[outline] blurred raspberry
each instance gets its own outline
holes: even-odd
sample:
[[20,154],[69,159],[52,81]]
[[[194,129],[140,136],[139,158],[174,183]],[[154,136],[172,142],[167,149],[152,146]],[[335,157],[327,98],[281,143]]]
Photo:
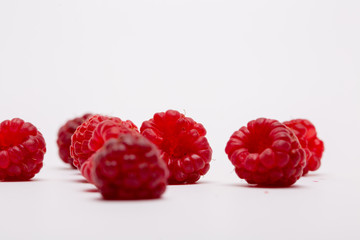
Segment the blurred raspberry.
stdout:
[[293,130],[295,134],[298,138],[302,146],[306,152],[306,165],[304,169],[303,174],[304,175],[308,173],[308,171],[315,171],[320,168],[322,155],[324,151],[324,142],[317,137],[317,133],[315,127],[309,120],[303,119],[295,119],[290,121],[284,122],[284,124]]
[[161,157],[167,164],[170,172],[169,183],[173,184],[194,183],[199,180],[201,175],[205,175],[209,169],[210,165],[209,164],[212,154],[212,150],[205,136],[206,135],[206,131],[202,124],[196,122],[192,119],[174,110],[169,110],[165,112],[156,113],[153,118],[143,123],[140,129],[141,133],[157,146],[161,151]]
[[95,153],[92,158],[92,177],[95,184],[105,199],[145,199],[158,198],[162,195],[166,188],[166,184],[168,176],[168,171],[165,163],[160,157],[159,151],[155,145],[139,134],[123,134],[118,138],[114,138],[105,142],[104,146]]
[[68,121],[59,129],[58,134],[57,143],[59,151],[59,155],[62,160],[66,163],[70,164],[72,167],[76,167],[73,164],[73,160],[70,154],[71,137],[77,128],[79,126],[92,115],[90,114],[84,114],[83,116],[72,119]]
[[43,158],[46,151],[45,141],[41,133],[31,123],[25,122],[22,119],[14,118],[15,119],[3,121],[0,125],[0,181],[23,181],[31,179],[39,172],[43,165]]

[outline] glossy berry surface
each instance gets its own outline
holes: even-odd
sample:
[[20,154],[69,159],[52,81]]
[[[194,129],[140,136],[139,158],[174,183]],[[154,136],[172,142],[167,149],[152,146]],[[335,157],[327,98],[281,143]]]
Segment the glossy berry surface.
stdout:
[[166,162],[170,172],[169,183],[173,184],[194,183],[199,180],[201,176],[207,173],[210,167],[209,163],[212,155],[212,150],[205,136],[206,135],[206,131],[202,124],[196,122],[191,118],[187,117],[175,110],[167,110],[169,111],[156,113],[153,118],[143,123],[140,129],[141,134],[143,135],[156,145],[161,151],[161,157]]
[[98,124],[106,120],[111,120],[117,123],[137,127],[130,121],[123,121],[119,118],[100,115],[94,115],[81,124],[76,130],[72,136],[71,141],[70,152],[73,159],[74,165],[79,169],[81,169],[82,164],[87,161],[90,156],[97,150],[95,145],[89,145],[90,141],[93,137],[93,134]]
[[105,142],[104,146],[95,153],[92,158],[92,176],[95,186],[98,188],[105,199],[145,199],[158,198],[163,194],[166,189],[168,174],[168,170],[165,163],[160,157],[160,153],[156,146],[144,137],[139,134],[123,134],[118,138],[114,138]]
[[63,162],[67,163],[74,167],[73,162],[73,158],[72,158],[70,153],[71,137],[73,135],[77,128],[79,126],[92,115],[90,114],[84,114],[83,116],[72,119],[68,121],[62,126],[60,128],[58,132],[57,142],[59,155]]
[[14,118],[14,119],[1,122],[0,127],[0,181],[23,181],[31,179],[39,172],[43,165],[43,158],[46,151],[45,141],[42,135],[35,126],[18,118]]
[[292,130],[276,120],[260,118],[250,122],[239,130],[234,132],[228,142],[225,150],[230,160],[235,167],[235,172],[241,179],[245,179],[250,184],[255,184],[263,186],[285,187],[294,184],[302,175],[306,163],[305,156],[305,152]]
[[295,119],[290,121],[284,122],[284,124],[293,130],[295,134],[298,138],[302,146],[306,152],[306,165],[304,169],[303,174],[304,175],[308,173],[308,171],[315,171],[319,168],[321,164],[321,160],[324,150],[324,142],[317,137],[317,133],[315,127],[309,120],[303,119]]
[[[92,136],[89,141],[89,149],[94,152],[95,152],[103,146],[105,142],[112,138],[117,138],[126,133],[133,134],[139,134],[137,127],[132,122],[128,120],[119,122],[118,120],[104,120],[97,125],[92,134]],[[81,172],[88,182],[92,183],[91,175],[90,173],[92,165],[92,156],[88,160],[83,163],[80,169]]]

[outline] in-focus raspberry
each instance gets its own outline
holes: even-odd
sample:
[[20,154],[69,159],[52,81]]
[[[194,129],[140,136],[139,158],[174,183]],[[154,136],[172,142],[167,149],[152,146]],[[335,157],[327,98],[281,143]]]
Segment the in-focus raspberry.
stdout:
[[284,124],[293,130],[295,134],[298,138],[302,146],[306,152],[306,165],[304,169],[303,174],[304,175],[308,173],[308,171],[315,171],[319,168],[321,164],[321,160],[324,150],[324,142],[317,137],[317,133],[315,127],[309,120],[303,119],[295,119],[290,121],[284,122]]
[[42,135],[35,126],[28,122],[24,122],[22,119],[14,118],[15,119],[3,121],[0,125],[0,181],[23,181],[31,179],[39,172],[43,165],[43,158],[46,151],[45,141]]
[[200,176],[205,175],[208,171],[210,166],[209,164],[212,154],[212,150],[205,136],[206,135],[206,131],[202,124],[196,122],[191,118],[187,117],[175,110],[167,110],[169,111],[156,113],[153,118],[143,123],[140,129],[141,133],[157,146],[161,151],[161,156],[167,164],[170,172],[169,183],[173,184],[194,183],[200,179]]
[[118,138],[113,138],[105,142],[104,146],[95,153],[92,157],[92,176],[95,186],[98,188],[105,199],[147,199],[158,198],[165,192],[168,175],[168,171],[165,163],[160,157],[160,153],[156,146],[144,137],[139,134],[123,134]]
[[257,184],[263,186],[274,186],[285,187],[294,184],[302,175],[306,163],[305,156],[305,152],[292,130],[276,120],[260,118],[250,122],[245,126],[234,132],[228,142],[225,150],[230,160],[235,167],[235,171],[240,178],[245,180],[250,184]]
[[59,155],[62,160],[66,163],[70,164],[71,166],[75,167],[73,164],[73,158],[72,158],[70,153],[71,137],[74,133],[78,126],[79,126],[92,115],[90,114],[84,114],[83,116],[72,119],[68,121],[62,126],[60,128],[58,132],[57,145],[58,145]]

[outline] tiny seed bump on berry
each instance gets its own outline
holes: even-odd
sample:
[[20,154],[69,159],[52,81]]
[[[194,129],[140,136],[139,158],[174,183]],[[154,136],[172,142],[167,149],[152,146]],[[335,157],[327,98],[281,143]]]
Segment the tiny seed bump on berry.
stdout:
[[186,173],[192,173],[194,171],[194,167],[192,163],[192,162],[189,157],[185,157],[181,162],[181,169]]
[[288,153],[285,153],[280,151],[276,151],[275,153],[276,159],[276,165],[281,168],[287,165],[290,160],[290,157]]
[[8,175],[13,177],[16,176],[20,175],[21,173],[21,169],[18,165],[12,164],[7,168],[7,171]]
[[275,150],[285,152],[289,152],[291,148],[291,144],[289,142],[282,140],[277,140],[273,142],[272,147]]
[[239,166],[243,164],[246,158],[249,154],[248,150],[244,148],[240,148],[240,149],[235,150],[231,156],[230,159],[234,166]]
[[270,175],[273,182],[275,182],[279,180],[283,177],[283,172],[279,170],[273,170],[275,171],[271,171]]
[[155,114],[153,119],[154,119],[155,124],[160,124],[160,126],[163,122],[164,116],[165,118],[165,113],[163,112],[159,112],[161,113],[157,113]]
[[34,152],[39,148],[35,139],[35,138],[30,137],[29,139],[24,142],[23,141],[23,146],[30,152]]
[[204,167],[204,169],[203,167],[200,171],[199,169],[199,174],[204,175],[208,172],[210,168],[210,164],[208,162]]
[[231,155],[235,149],[242,148],[245,144],[241,140],[231,139],[230,139],[227,144],[225,150],[226,153]]
[[173,176],[177,181],[181,182],[185,180],[186,176],[186,174],[180,170],[179,170],[175,172],[174,171],[174,176]]
[[248,138],[248,136],[242,131],[237,131],[233,133],[232,137],[237,139],[246,141]]
[[290,142],[291,140],[291,139],[288,133],[282,131],[277,133],[273,135],[272,134],[272,139],[275,140],[281,139],[282,140]]
[[275,128],[270,131],[269,136],[274,140],[276,139],[275,136],[280,133],[283,133],[288,134],[287,130],[283,127],[285,126],[281,126],[281,125]]
[[256,162],[258,157],[259,157],[259,154],[257,153],[253,153],[249,154],[246,158],[244,162],[244,166],[246,170],[251,171],[255,171],[257,166]]
[[202,169],[205,165],[206,164],[204,160],[200,156],[196,154],[192,154],[190,157],[191,160],[190,161],[191,163],[192,161],[196,170]]
[[9,157],[7,151],[0,151],[0,168],[3,168],[4,169],[8,167],[10,163]]
[[180,118],[181,114],[177,111],[171,110],[169,110],[165,112],[165,121],[175,122]]
[[202,124],[200,123],[196,123],[194,126],[194,127],[198,132],[201,136],[205,136],[206,134],[206,130]]
[[262,164],[268,168],[270,168],[274,167],[276,162],[275,160],[275,156],[273,150],[269,148],[267,148],[259,155],[259,159]]

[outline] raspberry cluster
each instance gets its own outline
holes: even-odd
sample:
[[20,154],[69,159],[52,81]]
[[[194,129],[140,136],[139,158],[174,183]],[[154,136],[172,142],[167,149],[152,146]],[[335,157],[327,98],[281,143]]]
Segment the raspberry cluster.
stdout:
[[0,127],[0,181],[22,181],[29,180],[35,176],[39,172],[43,165],[43,159],[46,149],[45,141],[42,135],[35,126],[18,118],[14,118],[14,119],[1,122]]
[[320,165],[320,159],[324,150],[323,142],[316,137],[315,127],[308,120],[296,119],[283,124],[276,120],[270,119],[260,118],[250,122],[245,126],[234,132],[227,143],[225,150],[230,160],[235,167],[235,172],[241,179],[245,179],[250,184],[256,184],[262,186],[270,186],[285,187],[293,184],[305,173],[310,169],[316,170]]
[[[59,130],[58,139],[59,153],[64,162],[71,163],[79,169],[87,181],[95,185],[101,193],[104,199],[143,199],[158,198],[164,193],[167,184],[190,184],[196,182],[209,171],[212,154],[212,150],[206,137],[206,131],[203,125],[175,110],[155,113],[153,118],[143,122],[139,131],[135,124],[129,120],[123,122],[120,118],[100,115],[86,115],[70,120]],[[236,174],[250,184],[256,184],[260,186],[283,187],[291,186],[304,174],[318,169],[324,149],[324,144],[317,136],[314,125],[305,119],[296,119],[282,123],[272,119],[261,118],[251,121],[245,126],[234,132],[227,143],[225,151],[234,167]],[[0,157],[0,168],[2,162]]]
[[[156,113],[153,119],[143,122],[140,134],[135,124],[128,120],[123,122],[120,118],[100,115],[85,116],[71,120],[59,130],[59,143],[65,142],[64,132],[69,133],[69,125],[73,126],[78,125],[71,137],[71,143],[69,147],[70,157],[66,155],[66,162],[72,161],[89,183],[93,183],[99,190],[105,199],[133,199],[158,198],[165,190],[168,183],[173,184],[194,183],[209,170],[212,150],[205,136],[206,131],[202,124],[198,123],[175,110],[169,110],[165,112]],[[63,148],[68,148],[63,144],[58,144],[60,157],[63,151],[67,153]]]
[[151,143],[144,137],[140,135],[135,124],[128,120],[123,122],[120,118],[98,115],[94,115],[81,124],[74,133],[71,139],[70,151],[76,165],[88,182],[93,183],[99,190],[105,199],[135,199],[156,198],[160,197],[166,188],[166,183],[168,176],[168,171],[164,162],[160,157],[155,145]]

